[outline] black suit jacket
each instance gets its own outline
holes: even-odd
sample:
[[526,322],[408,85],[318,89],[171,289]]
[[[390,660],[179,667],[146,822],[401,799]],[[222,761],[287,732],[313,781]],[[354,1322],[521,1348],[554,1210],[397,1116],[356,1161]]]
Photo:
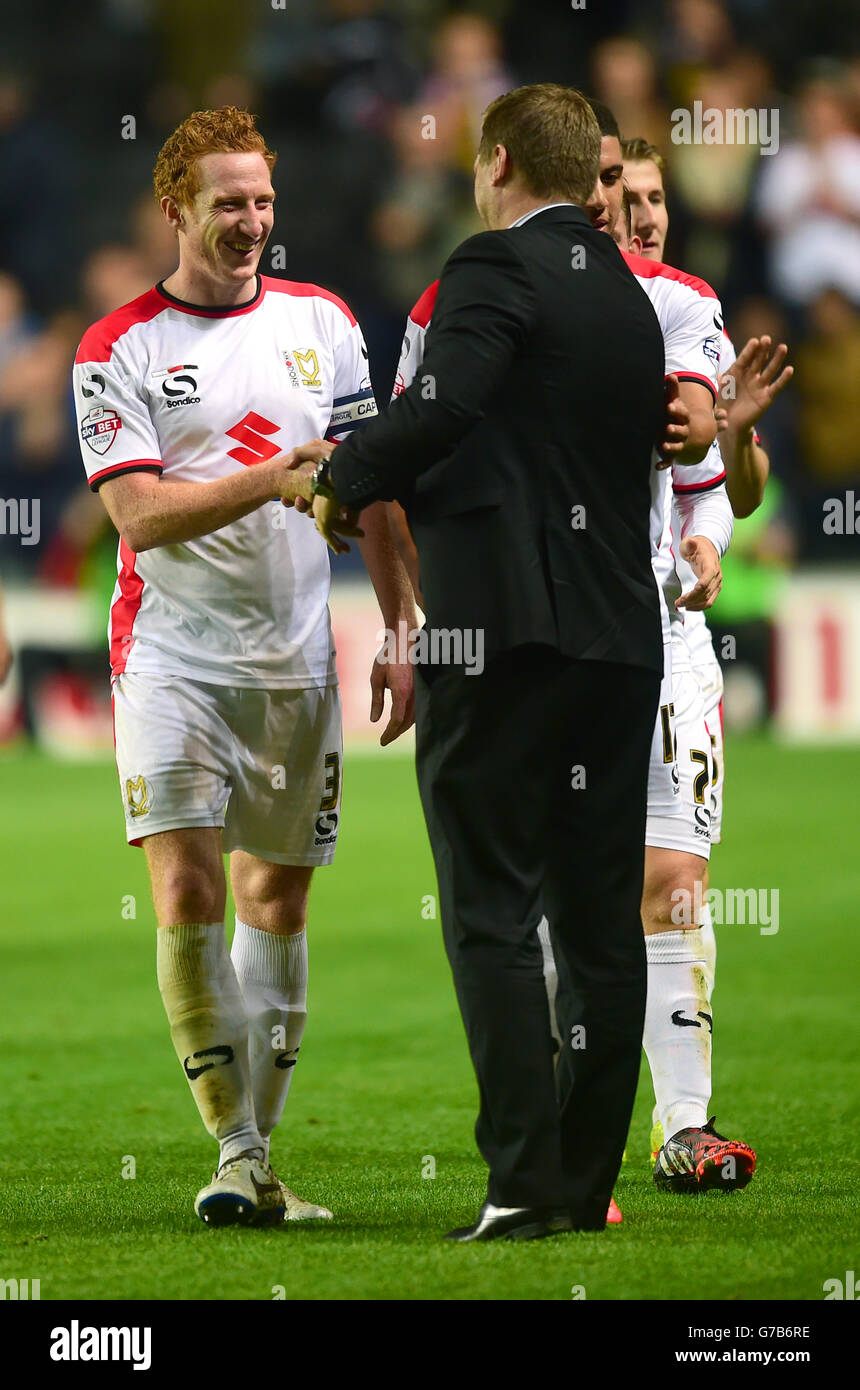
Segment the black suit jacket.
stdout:
[[539,212],[520,227],[475,235],[453,252],[442,273],[421,369],[407,391],[333,452],[332,473],[339,500],[358,509],[378,499],[399,500],[405,507],[418,551],[427,625],[432,628],[483,629],[486,655],[531,642],[547,644],[574,658],[610,661],[663,669],[658,599],[649,555],[650,457],[663,420],[663,341],[655,313],[609,236],[595,231],[579,207],[563,206]]

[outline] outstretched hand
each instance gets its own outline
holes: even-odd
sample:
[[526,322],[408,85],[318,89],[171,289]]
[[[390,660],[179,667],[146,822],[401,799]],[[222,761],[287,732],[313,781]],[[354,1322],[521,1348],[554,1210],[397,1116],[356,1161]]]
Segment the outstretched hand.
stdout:
[[795,374],[793,366],[786,364],[789,349],[783,342],[773,349],[770,335],[749,339],[730,368],[720,376],[720,399],[726,411],[728,427],[739,433],[754,426]]

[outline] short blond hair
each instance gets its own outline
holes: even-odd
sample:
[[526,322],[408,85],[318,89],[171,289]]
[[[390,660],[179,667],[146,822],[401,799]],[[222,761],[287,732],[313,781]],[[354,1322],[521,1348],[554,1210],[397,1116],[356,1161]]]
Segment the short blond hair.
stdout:
[[159,201],[166,196],[173,198],[179,205],[190,206],[200,186],[198,161],[206,155],[214,153],[259,153],[264,159],[271,175],[278,155],[269,150],[263,137],[257,129],[254,116],[247,111],[233,106],[227,106],[216,110],[196,111],[186,118],[167,139],[158,154],[153,173],[155,196]]
[[478,155],[479,163],[488,164],[496,145],[504,146],[511,159],[514,171],[519,173],[531,193],[538,196],[560,194],[577,204],[584,205],[592,194],[598,177],[601,139],[599,126],[589,103],[579,91],[552,82],[520,87],[496,99],[485,111]]
[[653,162],[660,172],[662,177],[665,171],[665,160],[658,148],[642,137],[637,137],[632,139],[622,141],[622,154],[625,162],[643,162],[648,161]]

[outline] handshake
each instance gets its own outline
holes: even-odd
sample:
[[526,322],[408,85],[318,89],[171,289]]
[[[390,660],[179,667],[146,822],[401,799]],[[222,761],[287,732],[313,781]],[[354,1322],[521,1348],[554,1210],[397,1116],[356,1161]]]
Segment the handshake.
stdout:
[[358,526],[358,513],[338,503],[329,471],[325,466],[336,445],[318,438],[295,448],[286,456],[273,462],[278,494],[283,505],[290,506],[312,518],[320,534],[335,554],[340,554],[350,549],[345,537],[363,538],[364,533]]

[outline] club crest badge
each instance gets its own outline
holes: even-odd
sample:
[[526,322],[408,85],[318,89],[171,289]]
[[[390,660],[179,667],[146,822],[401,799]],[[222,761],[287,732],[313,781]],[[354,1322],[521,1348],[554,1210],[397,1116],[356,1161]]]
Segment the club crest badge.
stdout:
[[147,815],[152,807],[154,796],[152,787],[148,784],[143,776],[126,779],[126,796],[130,815],[135,819]]

